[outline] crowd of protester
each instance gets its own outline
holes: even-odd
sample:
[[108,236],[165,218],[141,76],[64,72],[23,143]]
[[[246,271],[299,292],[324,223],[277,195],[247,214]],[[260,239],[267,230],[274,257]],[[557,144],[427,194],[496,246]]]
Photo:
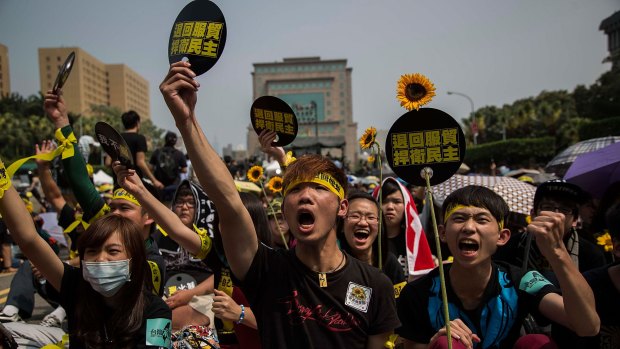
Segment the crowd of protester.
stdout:
[[[612,185],[599,201],[577,186],[558,179],[538,184],[529,217],[511,211],[504,198],[484,186],[468,186],[452,191],[436,210],[444,267],[440,273],[432,228],[424,230],[430,220],[425,190],[392,176],[373,181],[351,181],[346,166],[330,157],[310,154],[294,157],[272,144],[276,133],[265,130],[258,136],[266,159],[279,163],[277,173],[250,175],[257,158],[240,164],[227,157],[223,159],[213,150],[193,114],[198,88],[188,62],[173,63],[160,88],[186,147],[189,161],[175,151],[176,133],[166,134],[166,145],[146,161],[147,149],[136,112],[124,113],[123,120],[136,168],[109,160],[116,184],[96,187],[83,156],[63,156],[61,161],[71,194],[67,197],[51,175],[49,161],[37,159],[38,177],[31,187],[19,192],[9,185],[1,188],[0,202],[3,272],[15,273],[5,306],[0,313],[0,337],[21,347],[129,348],[448,348],[448,331],[454,348],[620,348],[620,268],[615,260],[620,256],[620,182]],[[44,101],[45,112],[58,131],[56,142],[46,140],[36,146],[36,154],[52,153],[57,145],[79,154],[62,95],[47,91]],[[55,212],[66,239],[66,247],[45,231],[39,213]],[[32,316],[36,292],[54,308],[39,324],[23,322]],[[261,187],[260,192],[240,192],[234,180],[251,180]],[[163,152],[169,152],[176,171],[165,171],[161,166]],[[11,244],[19,246],[21,259],[11,254]],[[280,185],[271,184],[274,177],[280,177]],[[449,311],[449,321],[445,319],[444,305]],[[205,128],[218,127],[207,121]],[[445,287],[447,303],[441,298]]]

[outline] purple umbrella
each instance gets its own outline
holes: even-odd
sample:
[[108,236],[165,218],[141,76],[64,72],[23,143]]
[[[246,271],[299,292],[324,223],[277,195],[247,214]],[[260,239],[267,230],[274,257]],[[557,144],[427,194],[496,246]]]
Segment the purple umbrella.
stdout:
[[575,184],[587,191],[597,198],[601,198],[608,187],[613,183],[620,180],[620,141],[604,148],[578,156],[566,173],[564,179],[568,182]]

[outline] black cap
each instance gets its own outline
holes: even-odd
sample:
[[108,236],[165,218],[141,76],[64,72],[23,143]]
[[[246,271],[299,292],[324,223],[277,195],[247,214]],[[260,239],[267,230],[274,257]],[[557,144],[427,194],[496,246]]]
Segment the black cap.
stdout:
[[556,180],[551,180],[544,182],[538,186],[534,196],[534,207],[535,209],[544,197],[552,196],[567,200],[573,201],[578,204],[582,204],[585,200],[586,196],[580,187],[576,185],[557,178]]

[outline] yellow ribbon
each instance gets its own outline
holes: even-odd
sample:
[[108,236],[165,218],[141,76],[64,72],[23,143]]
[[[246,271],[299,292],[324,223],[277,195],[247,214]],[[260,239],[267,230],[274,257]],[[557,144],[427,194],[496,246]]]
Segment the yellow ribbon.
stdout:
[[68,348],[69,340],[69,334],[64,334],[61,341],[57,343],[53,344],[48,344],[40,348],[45,349],[64,349]]
[[69,233],[71,232],[81,224],[83,226],[84,230],[88,229],[89,225],[89,224],[82,219],[83,214],[77,214],[75,218],[77,219],[72,223],[65,229],[64,233]]
[[57,150],[60,149],[62,154],[62,159],[65,159],[74,156],[74,149],[73,144],[78,142],[77,140],[73,132],[72,132],[65,138],[60,128],[55,131],[55,137],[60,143]]
[[[458,204],[448,208],[444,216],[444,225],[452,214],[458,210],[465,208],[472,208],[475,206],[467,206]],[[503,219],[497,222],[500,230],[504,229],[504,223]]]
[[324,186],[337,196],[338,196],[341,201],[344,197],[344,189],[337,180],[330,175],[326,173],[319,173],[313,178],[309,180],[297,180],[290,183],[287,187],[284,192],[284,197],[292,189],[298,185],[302,183],[306,183],[310,182],[319,184]]
[[47,161],[51,161],[59,155],[62,154],[62,159],[65,159],[74,156],[74,149],[73,144],[78,142],[73,132],[66,138],[62,135],[62,133],[59,128],[55,133],[56,138],[61,144],[53,151],[49,153],[40,154],[27,157],[18,160],[12,163],[7,169],[7,174],[10,179],[23,164],[32,159],[39,159]]
[[11,186],[11,177],[13,176],[9,176],[5,167],[2,161],[0,159],[0,199],[4,196],[4,192],[10,188]]

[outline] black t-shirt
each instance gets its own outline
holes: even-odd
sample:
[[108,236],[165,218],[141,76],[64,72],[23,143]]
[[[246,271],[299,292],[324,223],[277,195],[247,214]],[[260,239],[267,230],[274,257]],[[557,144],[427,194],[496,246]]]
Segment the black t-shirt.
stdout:
[[392,252],[388,252],[385,262],[383,266],[383,273],[391,280],[393,284],[397,284],[407,280],[407,279],[403,271],[402,266],[399,262],[396,256]]
[[620,293],[614,285],[609,275],[609,268],[620,264],[620,261],[616,263],[592,270],[584,273],[584,277],[592,289],[594,295],[596,306],[596,310],[600,318],[601,323],[599,335],[592,337],[578,337],[575,333],[564,327],[554,324],[552,332],[553,338],[559,348],[582,349],[594,349],[598,348],[603,349],[620,348]]
[[404,275],[408,275],[407,256],[406,250],[405,233],[401,232],[395,237],[387,239],[388,243],[388,251],[394,254],[401,267],[403,271]]
[[165,262],[166,268],[166,282],[175,275],[181,273],[187,274],[193,277],[195,281],[195,284],[192,288],[206,279],[213,274],[205,261],[195,258],[186,250],[181,247],[173,240],[168,236],[157,233],[155,237],[160,252]]
[[[148,149],[146,139],[143,135],[133,132],[122,132],[121,135],[127,144],[132,154],[134,164],[137,164],[136,157],[136,153],[141,152],[146,153]],[[144,177],[142,171],[138,166],[134,166],[136,171],[140,177]],[[116,175],[114,177],[115,182],[116,184]]]
[[327,274],[327,287],[320,288],[317,274],[298,260],[294,250],[274,250],[260,244],[251,266],[242,285],[242,289],[249,301],[257,319],[262,348],[366,348],[368,336],[390,332],[400,325],[395,310],[394,292],[390,280],[377,269],[348,255],[343,269]]
[[[559,291],[538,272],[533,271],[523,274],[521,270],[513,266],[494,264],[490,280],[484,292],[482,300],[478,308],[470,311],[466,310],[452,289],[449,276],[450,264],[444,264],[446,279],[446,288],[451,320],[459,317],[482,341],[480,348],[512,348],[519,335],[522,321],[529,312],[539,319],[544,320],[538,310],[538,304],[546,294]],[[395,332],[402,337],[417,343],[428,343],[434,334],[445,325],[438,267],[428,274],[406,285],[397,301],[398,315],[403,325]]]
[[[159,297],[149,292],[144,291],[147,298],[143,314],[143,323],[135,337],[133,348],[152,348],[169,347],[170,343],[171,317],[171,311],[164,301]],[[70,348],[85,348],[84,344],[78,341],[76,337],[72,336],[76,328],[75,321],[76,316],[75,301],[80,295],[78,291],[78,287],[82,274],[81,269],[64,264],[64,273],[61,285],[60,303],[66,311],[67,315],[70,338]],[[151,345],[147,345],[147,340],[150,341]]]

